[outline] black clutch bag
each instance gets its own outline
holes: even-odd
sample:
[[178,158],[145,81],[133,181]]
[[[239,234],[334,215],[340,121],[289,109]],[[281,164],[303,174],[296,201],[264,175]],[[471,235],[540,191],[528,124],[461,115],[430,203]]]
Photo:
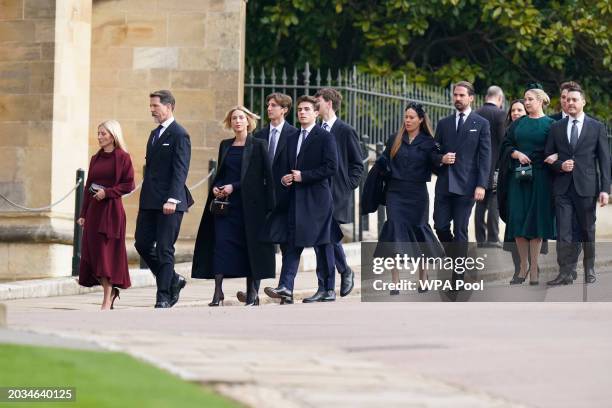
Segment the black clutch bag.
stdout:
[[218,216],[224,216],[228,214],[230,206],[230,202],[217,199],[213,199],[213,200],[210,205],[210,210],[213,215]]
[[101,189],[105,189],[105,187],[101,185],[94,183],[92,183],[89,188],[88,191],[89,189],[90,194],[94,195]]
[[532,165],[528,165],[522,166],[519,165],[515,170],[514,174],[516,179],[522,182],[531,181],[533,176],[533,170]]

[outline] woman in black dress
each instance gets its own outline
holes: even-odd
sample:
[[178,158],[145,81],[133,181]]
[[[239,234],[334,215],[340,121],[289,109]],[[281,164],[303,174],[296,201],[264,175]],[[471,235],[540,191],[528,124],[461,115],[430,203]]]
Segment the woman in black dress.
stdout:
[[[379,249],[385,248],[384,252],[407,254],[412,257],[437,257],[444,256],[443,248],[433,232],[428,222],[429,216],[429,196],[426,183],[430,181],[435,159],[438,152],[428,117],[420,104],[410,103],[405,109],[403,123],[396,135],[389,139],[383,155],[388,161],[390,171],[386,196],[386,209],[388,218],[382,228],[379,239]],[[427,281],[427,275],[422,266],[419,270],[419,281]],[[396,283],[399,279],[398,273],[394,271],[393,280]],[[419,292],[426,291],[421,282],[418,286]],[[396,290],[390,294],[399,294]]]
[[[259,241],[260,231],[268,215],[274,207],[274,184],[265,141],[253,138],[250,133],[256,126],[256,120],[260,118],[244,107],[238,106],[231,109],[227,114],[224,121],[225,127],[234,131],[234,138],[223,140],[220,145],[218,159],[218,172],[213,180],[196,240],[192,270],[192,278],[215,279],[215,289],[213,299],[209,306],[223,305],[224,295],[222,289],[223,278],[247,277],[246,305],[259,305],[258,291],[260,279],[275,278],[275,253],[273,245]],[[226,213],[215,211],[215,200],[229,203]]]

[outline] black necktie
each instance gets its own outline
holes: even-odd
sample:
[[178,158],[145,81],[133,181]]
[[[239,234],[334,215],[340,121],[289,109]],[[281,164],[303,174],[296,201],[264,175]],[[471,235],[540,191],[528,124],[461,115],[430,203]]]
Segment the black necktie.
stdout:
[[160,136],[160,133],[163,128],[164,127],[160,124],[154,131],[153,139],[152,144],[155,145],[155,144],[158,140]]
[[462,127],[464,123],[464,113],[462,112],[459,114],[459,118],[456,131],[457,133],[458,134],[459,134]]
[[570,144],[572,148],[573,149],[574,149],[578,141],[578,129],[577,125],[578,121],[577,119],[574,119],[570,134]]

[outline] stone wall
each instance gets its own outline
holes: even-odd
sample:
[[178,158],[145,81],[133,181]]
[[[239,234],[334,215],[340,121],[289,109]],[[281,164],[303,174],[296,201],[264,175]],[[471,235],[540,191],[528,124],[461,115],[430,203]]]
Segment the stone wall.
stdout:
[[[30,207],[41,207],[58,200],[74,186],[76,168],[86,166],[88,146],[87,138],[89,119],[89,78],[91,31],[91,0],[0,0],[0,164],[0,192],[20,204]],[[0,201],[0,279],[12,279],[24,276],[53,276],[70,274],[70,267],[66,271],[64,260],[70,265],[71,248],[54,242],[71,233],[73,224],[74,199],[70,198],[46,213],[22,214]],[[2,237],[11,237],[15,230],[21,231],[22,242],[30,238],[31,244],[12,242]],[[40,241],[32,236],[47,237]],[[44,230],[41,234],[29,233]]]
[[[150,130],[156,126],[151,119],[148,107],[150,91],[170,88],[177,98],[175,116],[190,132],[192,139],[192,159],[188,185],[193,185],[208,173],[208,159],[216,157],[219,141],[230,135],[221,128],[220,122],[226,110],[242,100],[244,65],[244,30],[246,7],[244,0],[0,0],[0,193],[27,207],[41,207],[56,201],[73,187],[77,168],[87,168],[90,156],[97,152],[96,125],[110,117],[120,121],[135,165],[137,183],[141,182],[146,142]],[[70,275],[74,195],[51,211],[31,213],[17,211],[0,201],[0,280]],[[197,204],[184,219],[181,238],[194,238],[201,217],[207,185],[193,191]],[[128,217],[128,240],[133,236],[139,193],[125,200]]]
[[[226,109],[242,101],[245,0],[199,0],[177,1],[127,0],[93,1],[92,42],[91,106],[89,141],[90,156],[97,151],[96,126],[105,119],[114,118],[121,123],[136,172],[136,183],[141,182],[146,143],[151,130],[156,127],[150,115],[148,93],[160,89],[170,89],[176,97],[175,119],[190,132],[192,145],[192,159],[187,185],[192,186],[208,173],[208,160],[216,157],[220,140],[229,136],[220,125]],[[202,212],[207,188],[205,184],[192,192],[197,203],[184,218],[180,237],[186,239],[195,237]],[[127,237],[133,237],[139,193],[124,200],[128,218]]]

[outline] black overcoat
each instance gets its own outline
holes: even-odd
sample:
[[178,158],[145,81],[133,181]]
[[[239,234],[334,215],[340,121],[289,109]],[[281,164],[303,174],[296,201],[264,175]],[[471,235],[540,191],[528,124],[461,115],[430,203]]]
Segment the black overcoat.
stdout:
[[338,154],[338,169],[332,179],[332,194],[334,205],[334,211],[333,216],[336,221],[342,224],[353,222],[353,208],[354,196],[353,192],[358,186],[363,176],[364,165],[363,164],[363,156],[356,131],[346,123],[337,118],[329,132],[335,137]]
[[[274,207],[275,201],[274,185],[271,167],[267,155],[267,145],[264,140],[254,138],[248,134],[243,153],[240,184],[243,212],[249,259],[253,278],[258,279],[275,278],[275,252],[272,244],[263,242],[259,239],[262,228],[266,219]],[[210,205],[213,199],[212,188],[215,184],[215,179],[209,183],[209,192],[208,197],[196,239],[192,269],[192,278],[214,279],[212,267],[214,243],[214,218],[210,211]],[[223,140],[220,145],[218,157],[219,168],[221,168],[225,155],[234,141],[233,137],[232,139]]]
[[315,125],[302,145],[298,156],[296,158],[297,138],[293,138],[289,147],[290,162],[295,162],[294,168],[301,171],[302,181],[293,183],[290,187],[290,200],[294,200],[292,207],[295,211],[295,245],[299,247],[309,247],[331,243],[331,230],[333,210],[333,202],[331,188],[331,179],[337,170],[337,150],[335,140],[330,133],[322,129],[319,125]]

